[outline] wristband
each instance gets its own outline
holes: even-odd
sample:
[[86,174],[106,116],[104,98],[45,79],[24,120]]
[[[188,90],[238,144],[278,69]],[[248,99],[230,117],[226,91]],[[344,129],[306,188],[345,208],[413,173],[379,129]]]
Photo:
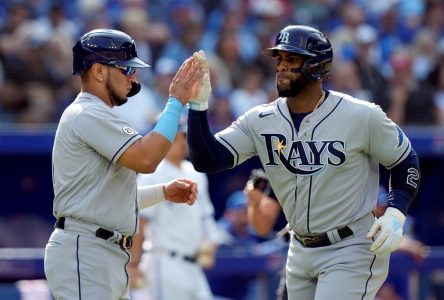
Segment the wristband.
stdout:
[[199,111],[203,111],[208,110],[208,102],[206,102],[204,103],[191,100],[188,103],[188,108],[192,110]]
[[165,107],[157,123],[153,129],[153,131],[157,132],[165,137],[172,143],[176,136],[179,125],[180,118],[183,106],[183,105],[177,98],[173,97],[169,97]]

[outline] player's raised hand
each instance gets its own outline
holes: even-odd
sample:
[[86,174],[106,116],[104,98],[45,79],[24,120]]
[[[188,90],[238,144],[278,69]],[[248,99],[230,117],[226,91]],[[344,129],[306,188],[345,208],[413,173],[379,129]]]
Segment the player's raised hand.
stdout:
[[197,83],[201,81],[203,74],[202,69],[198,60],[193,56],[184,61],[174,77],[170,85],[169,90],[169,96],[174,97],[181,101],[183,105],[187,104],[191,97],[193,88]]
[[205,57],[205,53],[202,49],[198,52],[194,52],[193,56],[199,63],[201,72],[203,72],[203,76],[201,80],[196,83],[192,90],[192,95],[190,100],[188,104],[190,109],[199,111],[203,111],[208,109],[208,99],[212,91],[210,79],[210,75],[209,66],[207,61]]
[[404,214],[397,209],[392,207],[388,207],[384,215],[377,219],[371,228],[367,235],[367,239],[377,237],[371,246],[370,250],[377,255],[384,255],[392,252],[398,249],[402,238],[403,228],[404,223],[406,218]]
[[186,203],[189,205],[193,205],[196,200],[197,196],[197,183],[189,179],[181,178],[182,179],[177,179],[170,182],[165,185],[164,193],[167,200],[176,203]]

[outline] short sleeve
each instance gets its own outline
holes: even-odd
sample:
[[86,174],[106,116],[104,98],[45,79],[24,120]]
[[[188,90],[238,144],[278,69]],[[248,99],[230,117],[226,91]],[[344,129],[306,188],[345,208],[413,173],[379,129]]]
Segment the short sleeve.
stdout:
[[240,117],[227,128],[217,133],[216,136],[217,140],[221,143],[233,154],[234,158],[234,165],[233,167],[240,164],[249,158],[256,154],[255,146],[254,141],[251,135],[247,115],[244,115]]
[[119,158],[129,146],[141,137],[130,125],[110,110],[96,106],[87,108],[80,114],[75,123],[75,132],[78,134],[79,138],[100,154],[114,163],[116,163]]
[[406,158],[411,150],[411,145],[409,140],[402,130],[391,120],[386,115],[379,106],[375,106],[370,113],[368,131],[369,129],[369,154],[387,168],[390,169]]

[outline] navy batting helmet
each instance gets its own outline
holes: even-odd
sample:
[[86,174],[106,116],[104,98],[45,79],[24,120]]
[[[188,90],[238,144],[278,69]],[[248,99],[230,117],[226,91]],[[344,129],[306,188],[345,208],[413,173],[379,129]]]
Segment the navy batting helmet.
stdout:
[[318,30],[309,26],[295,25],[291,25],[282,29],[276,39],[275,46],[262,51],[262,55],[277,56],[278,50],[286,51],[298,54],[307,57],[301,68],[292,69],[293,72],[300,72],[310,81],[324,80],[329,78],[333,55],[333,51],[330,42],[324,34]]
[[73,47],[73,75],[82,75],[92,64],[97,63],[108,64],[126,67],[141,68],[150,67],[150,65],[144,62],[137,57],[136,45],[134,40],[128,35],[120,31],[109,29],[96,29],[84,34]]

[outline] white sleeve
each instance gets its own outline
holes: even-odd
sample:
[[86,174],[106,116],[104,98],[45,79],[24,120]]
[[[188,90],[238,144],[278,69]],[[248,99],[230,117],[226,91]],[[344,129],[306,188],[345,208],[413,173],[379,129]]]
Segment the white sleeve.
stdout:
[[137,188],[138,198],[140,202],[140,208],[143,209],[147,207],[152,206],[158,203],[166,200],[165,195],[163,189],[163,184],[155,184],[157,185],[139,186]]

